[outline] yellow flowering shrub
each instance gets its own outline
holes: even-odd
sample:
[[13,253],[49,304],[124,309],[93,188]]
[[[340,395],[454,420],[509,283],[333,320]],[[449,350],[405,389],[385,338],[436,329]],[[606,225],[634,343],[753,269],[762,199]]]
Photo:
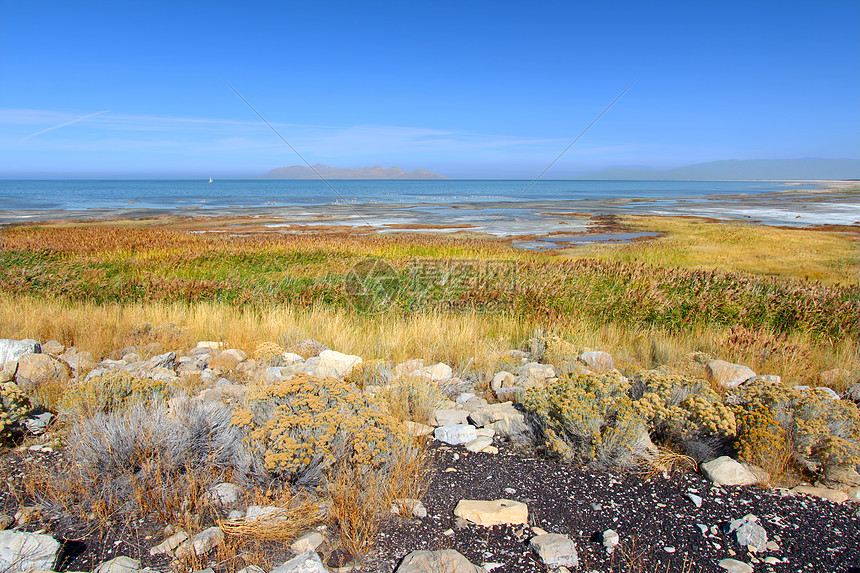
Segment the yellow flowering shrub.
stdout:
[[7,382],[0,385],[0,444],[10,441],[24,416],[32,409],[28,398],[24,392],[13,382]]
[[632,466],[641,458],[647,456],[650,444],[646,422],[637,403],[628,396],[631,382],[617,372],[568,376],[542,388],[534,388],[527,391],[523,401],[524,407],[535,416],[547,447],[566,461],[582,461],[604,466]]
[[860,413],[856,404],[848,400],[835,400],[823,390],[790,388],[782,385],[761,381],[742,386],[738,394],[739,404],[734,407],[739,419],[738,448],[741,455],[752,461],[783,436],[789,444],[792,462],[800,469],[813,474],[819,474],[836,467],[852,468],[860,464]]
[[152,403],[155,399],[166,397],[169,390],[167,383],[163,381],[140,377],[124,371],[111,371],[92,377],[86,381],[72,388],[65,396],[60,405],[61,413],[72,416],[91,416],[98,412],[108,413],[121,410],[134,402]]
[[250,445],[262,458],[268,470],[288,480],[304,484],[320,482],[325,474],[342,463],[379,467],[387,464],[395,451],[403,452],[403,447],[411,447],[412,442],[397,419],[385,413],[372,401],[345,381],[332,378],[318,378],[300,372],[289,379],[272,384],[252,387],[249,391],[247,408],[233,413],[232,425],[248,429]]

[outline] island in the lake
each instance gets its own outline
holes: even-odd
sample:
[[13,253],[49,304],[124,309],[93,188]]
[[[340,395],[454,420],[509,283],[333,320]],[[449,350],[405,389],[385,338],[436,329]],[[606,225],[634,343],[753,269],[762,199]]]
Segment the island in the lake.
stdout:
[[356,168],[345,168],[333,167],[320,164],[316,164],[311,167],[298,165],[277,168],[269,171],[261,177],[265,179],[316,179],[320,177],[327,179],[362,179],[377,180],[400,179],[418,180],[427,179],[447,179],[445,176],[421,169],[407,171],[395,166],[388,168],[379,166]]

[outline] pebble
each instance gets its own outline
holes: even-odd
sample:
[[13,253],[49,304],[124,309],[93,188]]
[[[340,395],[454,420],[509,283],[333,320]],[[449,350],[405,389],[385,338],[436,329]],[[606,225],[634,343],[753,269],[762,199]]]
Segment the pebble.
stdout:
[[686,493],[685,496],[698,508],[700,508],[702,504],[703,500],[703,498],[699,496],[692,493]]
[[663,548],[665,552],[669,553],[671,554],[676,552],[676,548],[671,546],[668,546]]
[[718,562],[718,566],[730,573],[753,573],[754,570],[752,566],[744,562],[733,559],[724,559]]

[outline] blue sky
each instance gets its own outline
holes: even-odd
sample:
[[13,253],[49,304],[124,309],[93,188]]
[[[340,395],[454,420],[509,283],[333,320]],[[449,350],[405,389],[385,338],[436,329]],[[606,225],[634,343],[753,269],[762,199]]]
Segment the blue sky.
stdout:
[[860,1],[545,2],[541,1],[255,2],[60,2],[0,0],[0,177],[248,177],[300,161],[223,82],[228,81],[311,162],[346,167],[377,165],[428,169],[453,177],[533,178],[632,81],[634,86],[546,175],[564,178],[618,165],[666,168],[719,159],[860,158]]

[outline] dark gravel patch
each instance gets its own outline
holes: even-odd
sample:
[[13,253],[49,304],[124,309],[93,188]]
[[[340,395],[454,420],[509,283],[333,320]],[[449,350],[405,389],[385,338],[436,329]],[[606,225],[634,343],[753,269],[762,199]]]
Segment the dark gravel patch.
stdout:
[[[756,572],[849,573],[851,567],[860,567],[860,521],[857,504],[842,504],[751,487],[716,487],[696,473],[676,474],[644,481],[638,474],[574,467],[513,450],[510,446],[501,445],[499,454],[469,453],[463,448],[433,444],[433,472],[424,502],[429,514],[424,520],[392,519],[383,524],[378,541],[363,570],[390,572],[412,550],[456,549],[477,565],[487,562],[504,564],[494,572],[544,572],[548,570],[529,549],[530,528],[521,526],[457,526],[453,511],[459,499],[513,499],[529,504],[529,525],[540,527],[549,532],[567,534],[577,542],[581,571],[713,572],[725,573],[716,563],[729,556],[746,562],[771,556],[785,561],[779,564],[753,563]],[[722,525],[751,513],[758,517],[770,540],[777,540],[780,550],[751,555],[723,530]],[[593,536],[608,529],[617,530],[622,541],[611,556]],[[718,527],[717,535],[702,534],[695,524]],[[692,492],[704,499],[699,509],[684,494]]]

